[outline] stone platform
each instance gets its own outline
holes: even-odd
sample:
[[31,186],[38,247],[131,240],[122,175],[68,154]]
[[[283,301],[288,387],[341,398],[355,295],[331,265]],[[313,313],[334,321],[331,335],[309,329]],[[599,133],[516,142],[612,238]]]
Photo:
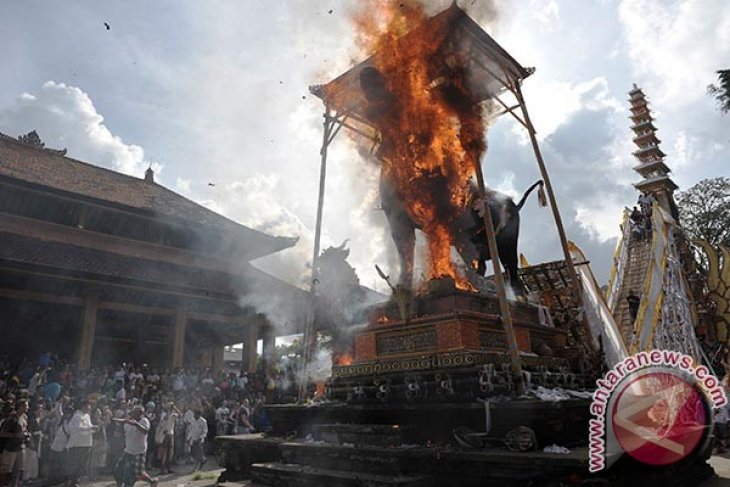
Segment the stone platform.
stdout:
[[[540,450],[514,452],[496,444],[477,449],[462,449],[446,444],[394,444],[386,446],[367,443],[367,438],[374,438],[366,431],[362,439],[353,443],[323,440],[316,435],[308,439],[243,435],[216,438],[219,464],[226,468],[218,482],[253,478],[254,485],[284,487],[306,486],[317,487],[411,487],[430,487],[453,486],[475,487],[487,485],[556,487],[569,485],[580,486],[632,487],[637,485],[674,487],[698,485],[713,475],[712,469],[701,456],[662,468],[653,468],[639,464],[626,457],[619,459],[609,470],[593,474],[588,473],[588,447],[572,448],[568,454],[546,453]],[[357,437],[359,426],[347,434]],[[348,425],[335,425],[342,433]]]
[[[458,290],[450,282],[431,283],[432,288],[426,293],[416,297],[412,305],[413,317],[407,320],[400,319],[396,303],[379,306],[371,311],[368,326],[354,335],[352,348],[345,356],[352,359],[333,366],[331,379],[327,385],[327,398],[353,403],[402,402],[439,402],[472,401],[492,395],[513,393],[513,380],[510,369],[506,334],[501,322],[498,299],[494,295]],[[514,302],[511,309],[515,333],[525,375],[524,380],[532,385],[557,386],[578,389],[583,387],[584,379],[576,374],[569,358],[575,357],[575,351],[566,346],[568,332],[542,323],[538,306]]]
[[[303,437],[308,435],[317,436],[322,426],[335,424],[357,426],[386,425],[397,425],[400,429],[401,441],[407,443],[454,443],[453,430],[463,426],[474,431],[486,431],[486,418],[485,405],[480,402],[470,402],[447,403],[429,402],[410,404],[349,404],[333,402],[310,406],[293,404],[267,405],[267,412],[274,428],[273,435]],[[577,399],[557,402],[549,402],[532,399],[490,402],[491,428],[490,435],[499,438],[504,438],[508,431],[520,425],[530,427],[535,433],[539,446],[543,447],[555,443],[568,446],[584,444],[587,440],[588,421],[590,417],[588,400]],[[394,440],[387,440],[387,444],[398,443]]]

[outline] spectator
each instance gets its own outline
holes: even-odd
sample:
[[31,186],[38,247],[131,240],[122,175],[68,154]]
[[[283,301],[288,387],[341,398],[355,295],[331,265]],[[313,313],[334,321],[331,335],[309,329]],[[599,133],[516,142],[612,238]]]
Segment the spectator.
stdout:
[[67,427],[69,437],[67,445],[68,451],[69,482],[73,485],[78,485],[81,477],[85,474],[90,457],[91,451],[93,444],[93,435],[99,428],[92,424],[90,414],[91,408],[91,404],[88,400],[84,400],[74,414]]
[[179,411],[175,405],[171,400],[161,414],[156,434],[156,440],[158,447],[158,457],[162,474],[169,474],[173,473],[170,467],[174,453],[174,445],[175,427],[176,423],[180,417]]
[[0,441],[2,441],[2,459],[0,462],[0,487],[4,487],[8,485],[11,487],[16,487],[20,486],[22,480],[24,463],[24,452],[28,434],[27,430],[28,420],[26,414],[28,410],[28,404],[26,400],[21,400],[16,404],[14,413],[3,422],[0,428]]
[[93,435],[93,443],[91,453],[91,457],[89,465],[89,480],[95,481],[100,470],[105,468],[107,464],[107,453],[108,449],[107,434],[107,429],[110,419],[108,409],[103,403],[100,407],[94,408],[91,418],[91,423],[98,428]]
[[207,421],[201,416],[201,411],[197,410],[194,413],[194,418],[190,426],[187,442],[190,445],[191,453],[194,463],[194,470],[201,470],[206,461],[204,454],[204,449],[203,445],[208,433]]
[[635,294],[633,290],[629,290],[628,294],[626,298],[628,305],[629,310],[632,323],[636,321],[640,304],[640,298]]
[[42,435],[40,423],[43,419],[43,409],[41,404],[36,403],[28,414],[26,449],[24,454],[23,481],[29,481],[37,479],[39,475],[39,463],[42,444]]
[[57,424],[52,442],[51,442],[48,462],[49,466],[48,470],[50,478],[48,483],[60,483],[67,480],[67,446],[69,437],[68,428],[68,424],[72,418],[73,414],[73,409],[67,408],[61,419]]
[[150,421],[144,417],[144,408],[138,404],[132,408],[129,419],[121,419],[115,418],[114,421],[122,424],[124,432],[124,453],[115,466],[114,475],[118,487],[132,487],[137,480],[147,481],[151,486],[156,487],[158,482],[145,471],[145,456],[147,449],[147,438],[150,427]]

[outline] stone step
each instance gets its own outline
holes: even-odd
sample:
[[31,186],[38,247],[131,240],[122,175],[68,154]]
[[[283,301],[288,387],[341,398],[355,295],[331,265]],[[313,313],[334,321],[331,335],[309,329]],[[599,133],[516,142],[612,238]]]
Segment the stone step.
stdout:
[[321,424],[312,426],[312,434],[314,439],[334,444],[370,445],[377,446],[396,446],[406,443],[413,443],[418,441],[416,428],[412,426],[387,424],[350,424],[337,423],[333,424]]
[[389,475],[318,468],[298,464],[278,463],[260,463],[251,466],[252,480],[265,486],[290,487],[430,487],[430,478],[423,476],[411,476]]
[[405,475],[424,472],[418,467],[423,463],[404,448],[361,447],[347,446],[317,442],[290,442],[281,444],[282,463],[299,464],[325,469],[339,469],[351,471],[377,472],[392,475]]
[[215,438],[216,458],[220,466],[226,469],[220,476],[219,481],[235,481],[250,476],[250,465],[254,463],[273,462],[281,460],[280,444],[286,442],[286,438],[265,437],[261,434],[251,434],[247,435],[241,435],[219,436]]

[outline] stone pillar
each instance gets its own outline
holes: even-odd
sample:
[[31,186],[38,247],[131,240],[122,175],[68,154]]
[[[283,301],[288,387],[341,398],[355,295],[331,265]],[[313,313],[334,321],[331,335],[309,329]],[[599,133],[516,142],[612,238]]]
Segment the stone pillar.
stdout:
[[215,344],[217,345],[213,345],[211,355],[211,368],[214,374],[218,374],[223,368],[224,356],[224,345],[220,344]]
[[79,346],[78,361],[77,365],[79,370],[88,370],[91,366],[91,362],[95,337],[95,331],[97,318],[98,304],[98,299],[96,295],[87,295],[84,299],[83,319],[81,336]]
[[185,340],[187,321],[187,310],[185,306],[179,303],[176,309],[173,337],[172,359],[171,364],[172,368],[182,367],[183,363],[185,346]]
[[259,336],[259,325],[257,321],[253,321],[248,324],[244,338],[243,343],[242,365],[242,369],[250,373],[254,373],[256,369],[257,355],[257,343]]
[[275,352],[275,337],[276,339],[274,328],[270,325],[265,325],[261,331],[263,343],[263,358],[265,362],[267,370],[272,365],[271,360],[272,362]]

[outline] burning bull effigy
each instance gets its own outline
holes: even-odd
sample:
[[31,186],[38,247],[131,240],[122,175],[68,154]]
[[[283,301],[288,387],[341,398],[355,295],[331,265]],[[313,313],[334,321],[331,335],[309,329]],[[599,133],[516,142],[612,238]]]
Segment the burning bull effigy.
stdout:
[[[428,278],[451,277],[461,289],[474,289],[469,269],[485,273],[484,261],[489,258],[482,215],[485,203],[477,185],[476,170],[486,150],[485,134],[488,115],[496,110],[492,97],[503,89],[490,74],[489,64],[496,72],[506,68],[518,80],[530,75],[467,17],[458,18],[457,7],[427,20],[419,8],[405,9],[393,3],[400,10],[385,29],[376,25],[378,15],[359,18],[361,48],[375,54],[335,80],[313,90],[345,123],[364,126],[361,131],[372,130],[377,148],[375,155],[381,166],[380,196],[400,258],[401,270],[399,284],[410,288],[413,272],[415,229],[421,230],[426,238],[428,250]],[[492,191],[487,199],[493,220],[500,230],[497,241],[501,259],[513,282],[517,286],[517,243],[519,206]],[[458,250],[466,266],[458,267],[451,259],[451,248]],[[494,55],[497,50],[502,64],[496,64]],[[413,24],[419,27],[404,33]]]
[[[347,361],[335,364],[329,390],[330,398],[354,401],[430,400],[434,397],[465,400],[496,393],[525,393],[530,386],[555,385],[555,377],[565,386],[580,388],[589,371],[577,364],[588,351],[580,345],[568,347],[569,330],[539,325],[550,321],[549,310],[527,303],[518,271],[519,212],[531,192],[538,187],[541,205],[547,205],[544,189],[548,173],[526,190],[519,203],[484,186],[480,163],[486,151],[486,131],[490,118],[508,112],[524,122],[515,109],[524,105],[519,84],[533,72],[518,63],[456,5],[430,18],[417,3],[383,2],[377,10],[355,18],[359,48],[374,54],[331,82],[311,88],[313,93],[323,100],[326,110],[324,158],[328,144],[343,126],[361,142],[370,140],[372,157],[380,163],[380,198],[400,260],[400,274],[396,281],[381,273],[393,290],[391,304],[372,309],[369,327],[355,335],[351,350],[338,350],[337,356],[347,357]],[[427,248],[427,280],[417,289],[413,289],[416,230],[423,232]],[[488,259],[497,271],[491,279],[484,279]],[[519,103],[510,107],[499,97],[510,93]],[[508,285],[502,283],[501,265],[505,271]],[[452,248],[461,257],[457,262],[452,257]]]

